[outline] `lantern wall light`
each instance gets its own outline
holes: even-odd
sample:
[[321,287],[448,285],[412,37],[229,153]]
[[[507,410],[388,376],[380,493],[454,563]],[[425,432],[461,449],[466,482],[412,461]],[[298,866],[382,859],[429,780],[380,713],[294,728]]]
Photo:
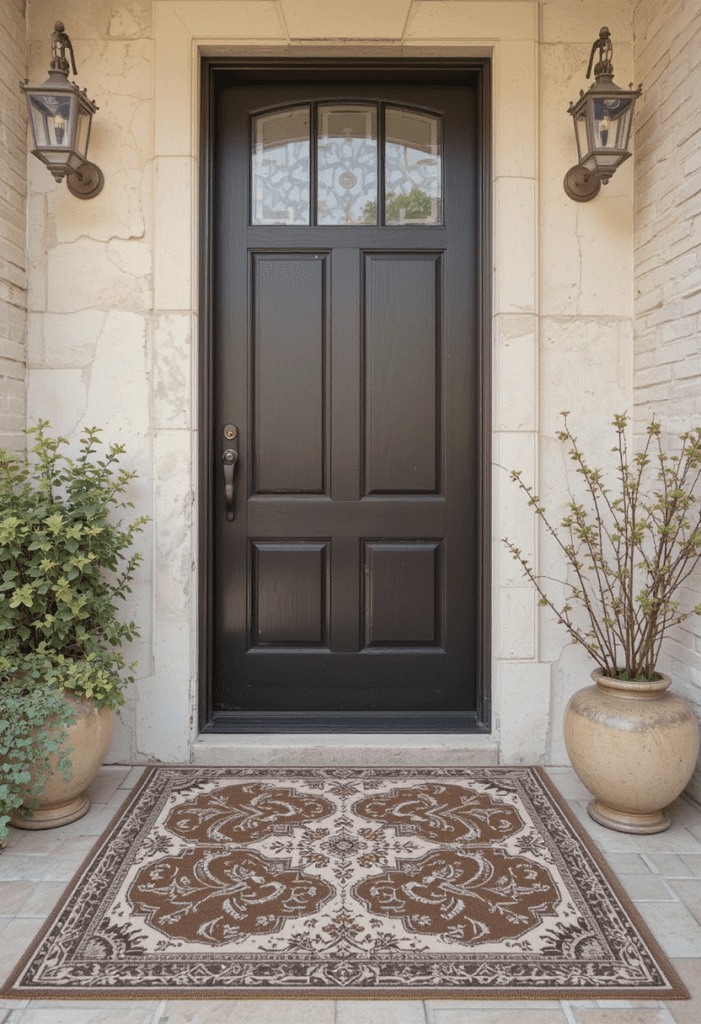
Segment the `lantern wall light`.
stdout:
[[19,84],[27,99],[29,116],[34,142],[33,154],[46,164],[58,183],[66,176],[68,190],[80,199],[92,198],[100,193],[104,184],[104,177],[99,167],[87,161],[92,115],[99,107],[76,84],[68,81],[70,67],[66,54],[70,51],[73,75],[77,74],[73,47],[62,22],[56,21],[51,43],[52,58],[46,81],[35,87],[29,86],[27,81]]
[[570,198],[579,202],[589,201],[597,195],[602,183],[606,184],[615,171],[631,154],[628,148],[635,104],[642,91],[641,85],[635,91],[631,82],[628,90],[623,90],[613,82],[612,45],[609,29],[602,26],[598,39],[593,43],[586,77],[590,79],[595,52],[599,50],[599,59],[594,68],[595,82],[586,93],[581,89],[579,101],[570,104],[568,111],[573,117],[579,162],[566,173],[563,187]]

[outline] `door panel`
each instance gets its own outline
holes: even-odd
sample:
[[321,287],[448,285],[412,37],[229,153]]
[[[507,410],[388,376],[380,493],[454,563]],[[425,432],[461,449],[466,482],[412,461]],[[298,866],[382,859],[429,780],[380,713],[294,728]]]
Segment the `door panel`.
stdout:
[[437,493],[439,488],[440,418],[440,310],[441,305],[440,274],[441,254],[364,254],[365,272],[365,438],[365,494],[417,493]]
[[441,617],[440,559],[442,542],[401,542],[364,542],[364,576],[365,647],[440,647]]
[[255,395],[254,431],[252,436],[253,468],[253,493],[324,493],[328,476],[324,439],[328,417],[325,372],[327,361],[328,335],[325,322],[325,310],[328,305],[328,259],[323,255],[309,253],[281,254],[255,253],[251,275],[254,322],[252,375]]
[[252,543],[253,567],[251,620],[252,624],[251,649],[276,645],[301,647],[328,646],[328,544],[303,541],[291,543],[272,543],[260,541]]
[[[215,124],[213,366],[215,471],[211,496],[213,593],[212,722],[217,730],[410,729],[474,728],[478,718],[478,635],[479,365],[477,327],[478,94],[475,84],[298,81],[243,85],[222,78]],[[222,458],[224,425],[237,425],[236,518],[227,520]],[[310,174],[310,225],[299,225],[294,181]],[[385,110],[391,113],[386,149],[397,184],[392,190],[381,162],[378,176],[371,163],[383,149]],[[305,171],[301,116],[281,116],[275,107],[308,110],[311,158]],[[365,192],[377,181],[374,206]],[[250,198],[251,166],[258,175]]]

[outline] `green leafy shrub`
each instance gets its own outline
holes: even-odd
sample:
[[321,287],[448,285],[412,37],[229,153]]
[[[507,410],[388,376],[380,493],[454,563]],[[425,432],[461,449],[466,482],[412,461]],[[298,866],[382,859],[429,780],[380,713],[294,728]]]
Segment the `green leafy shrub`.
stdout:
[[[626,442],[627,416],[615,415],[613,425],[616,431],[617,483],[613,490],[606,486],[602,472],[589,465],[567,423],[567,413],[563,413],[564,427],[557,438],[569,446],[568,453],[581,479],[583,494],[577,499],[570,493],[567,513],[558,527],[553,526],[532,487],[523,482],[520,471],[511,471],[511,478],[525,494],[531,507],[563,554],[569,569],[568,581],[558,581],[567,594],[562,604],[549,595],[547,578],[536,574],[524,555],[508,538],[502,539],[538,591],[541,605],[549,607],[574,642],[583,646],[604,675],[632,680],[653,680],[662,641],[671,628],[685,621],[692,614],[701,614],[701,604],[683,611],[676,597],[701,560],[701,518],[698,495],[701,478],[701,426],[680,435],[681,446],[673,455],[663,451],[660,424],[654,420],[647,426],[647,441],[630,460]],[[578,605],[586,624],[582,626],[571,615]]]
[[[37,651],[18,658],[0,657],[0,848],[7,837],[7,824],[13,811],[29,816],[51,768],[50,755],[57,754],[67,738],[66,728],[76,717],[62,697],[60,673],[49,659]],[[58,759],[56,767],[69,780],[71,771],[69,751],[65,751]]]
[[129,551],[148,518],[140,517],[127,524],[119,515],[134,506],[122,496],[135,474],[117,466],[125,447],[114,444],[101,454],[98,428],[84,429],[77,458],[71,459],[64,451],[68,439],[48,435],[49,422],[43,421],[27,432],[35,437],[31,458],[25,462],[6,449],[0,450],[0,765],[0,819],[22,802],[17,794],[28,780],[27,764],[44,749],[46,731],[40,724],[47,716],[64,725],[68,712],[59,699],[65,689],[93,699],[96,705],[115,708],[124,703],[122,688],[133,679],[134,664],[127,666],[120,646],[140,635],[134,621],[124,622],[117,616],[117,604],[126,597],[142,555]]

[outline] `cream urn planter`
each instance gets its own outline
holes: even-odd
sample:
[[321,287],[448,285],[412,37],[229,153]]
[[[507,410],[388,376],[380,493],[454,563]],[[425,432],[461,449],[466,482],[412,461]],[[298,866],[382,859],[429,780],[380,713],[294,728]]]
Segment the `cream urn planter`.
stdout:
[[16,813],[11,816],[11,824],[17,828],[29,830],[49,829],[64,825],[83,817],[89,809],[91,803],[85,792],[97,774],[102,764],[111,740],[114,724],[114,711],[107,707],[96,708],[92,700],[64,692],[64,699],[77,715],[74,723],[66,727],[68,735],[64,746],[69,752],[72,768],[71,778],[67,781],[56,767],[60,754],[55,754],[50,757],[53,770],[43,785],[43,794],[37,797],[38,805],[32,809],[31,816],[25,818]]
[[589,815],[600,824],[617,831],[633,833],[656,833],[669,828],[671,821],[666,809],[683,790],[694,771],[699,751],[699,724],[687,701],[667,691],[672,681],[664,675],[653,681],[627,681],[605,676],[594,670],[591,675],[596,685],[579,690],[569,701],[564,715],[564,734],[567,750],[577,775],[594,796],[588,808]]

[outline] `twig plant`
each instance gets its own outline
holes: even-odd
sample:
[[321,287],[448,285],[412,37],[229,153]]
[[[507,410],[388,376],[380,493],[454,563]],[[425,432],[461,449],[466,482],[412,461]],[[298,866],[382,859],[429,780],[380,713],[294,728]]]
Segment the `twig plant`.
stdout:
[[[564,426],[556,437],[570,448],[568,453],[582,479],[582,501],[570,494],[567,513],[558,527],[553,525],[533,488],[524,482],[520,470],[509,473],[566,559],[569,569],[567,582],[538,574],[523,554],[507,537],[504,542],[540,595],[540,605],[547,606],[569,633],[573,642],[583,646],[604,675],[625,680],[653,680],[664,635],[693,614],[701,614],[701,604],[683,611],[677,598],[681,587],[691,577],[701,558],[701,514],[697,495],[701,473],[701,426],[680,435],[681,449],[670,455],[663,450],[660,424],[654,420],[647,426],[646,443],[630,458],[626,434],[629,420],[624,414],[614,416],[618,481],[615,492],[605,485],[603,474],[588,463],[568,425],[568,413],[563,413]],[[558,602],[548,592],[548,580],[565,587],[564,603]],[[573,616],[576,606],[584,610],[588,625],[580,626]]]

